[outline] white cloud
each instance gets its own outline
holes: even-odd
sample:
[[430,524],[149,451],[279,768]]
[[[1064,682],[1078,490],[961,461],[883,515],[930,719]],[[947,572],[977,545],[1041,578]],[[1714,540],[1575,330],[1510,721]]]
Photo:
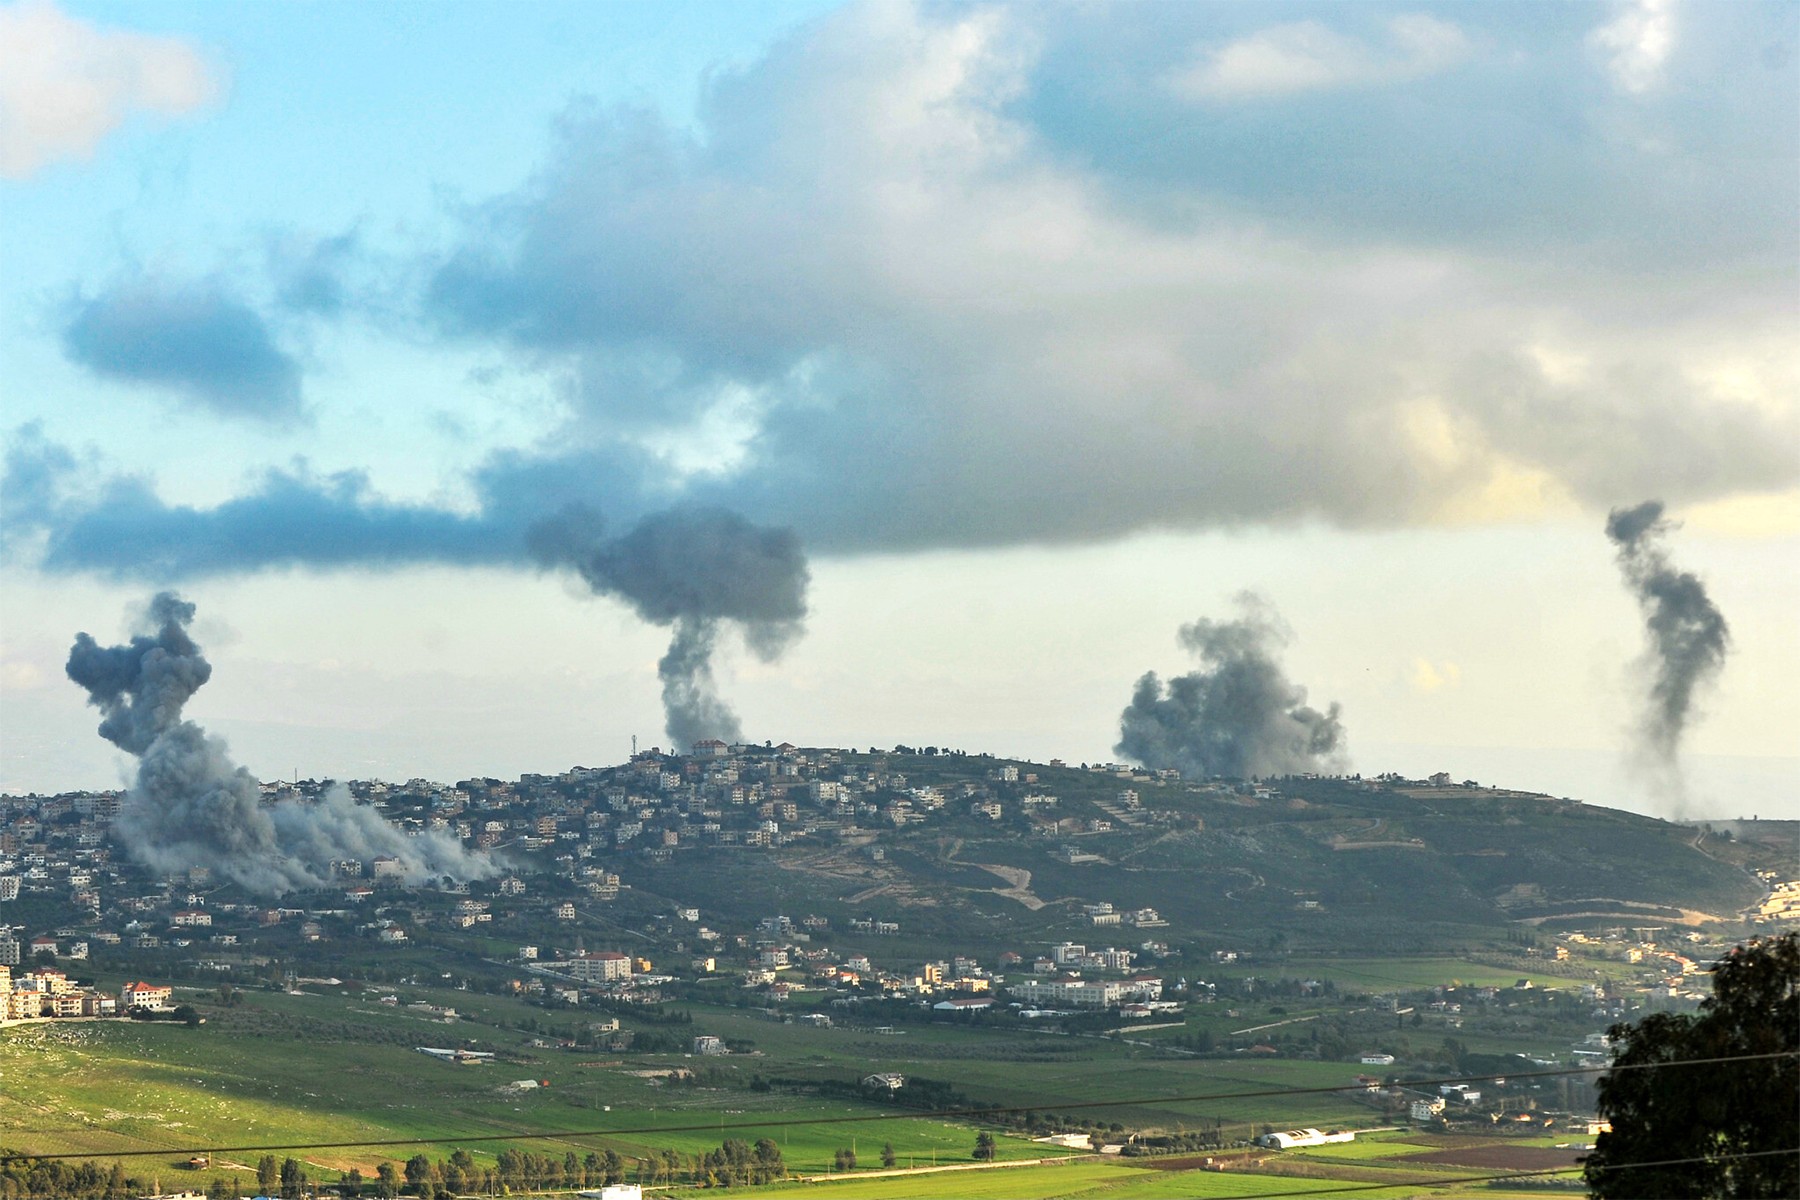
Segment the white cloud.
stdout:
[[136,111],[172,116],[191,112],[211,102],[222,88],[216,72],[193,46],[181,40],[106,29],[68,16],[46,0],[29,0],[0,9],[0,178],[25,178],[53,161],[88,158],[102,140]]
[[1426,658],[1417,658],[1412,673],[1412,684],[1417,691],[1430,694],[1446,687],[1454,687],[1461,682],[1461,668],[1456,662],[1447,661],[1437,665]]
[[1456,25],[1422,14],[1404,14],[1388,20],[1384,42],[1372,43],[1342,34],[1314,20],[1273,26],[1230,42],[1201,49],[1196,62],[1173,80],[1175,91],[1191,99],[1240,99],[1291,95],[1304,92],[1394,83],[1443,71],[1463,59],[1469,51],[1468,37]]
[[1674,0],[1634,0],[1622,7],[1616,18],[1590,33],[1590,43],[1607,56],[1607,69],[1617,87],[1626,93],[1640,95],[1653,90],[1662,82],[1664,69],[1675,45]]

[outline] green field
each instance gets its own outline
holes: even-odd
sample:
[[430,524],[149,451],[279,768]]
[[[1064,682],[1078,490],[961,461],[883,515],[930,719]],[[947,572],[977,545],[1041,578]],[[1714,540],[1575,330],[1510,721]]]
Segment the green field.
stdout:
[[[1392,1187],[1368,1188],[1363,1174],[1298,1178],[1254,1172],[1173,1171],[1086,1160],[1063,1164],[927,1174],[816,1184],[784,1185],[761,1190],[761,1195],[784,1196],[802,1193],[826,1200],[924,1200],[935,1197],[992,1200],[1225,1200],[1235,1197],[1290,1196],[1329,1196],[1334,1187],[1355,1189],[1348,1194],[1388,1200],[1419,1195],[1424,1184],[1401,1179]],[[1514,1192],[1473,1181],[1466,1185],[1430,1186],[1430,1196],[1481,1197],[1504,1200],[1520,1196],[1545,1196],[1544,1191]],[[1397,1172],[1419,1180],[1440,1180],[1468,1172]]]
[[[755,1049],[721,1059],[563,1050],[535,1044],[554,1015],[516,999],[413,986],[397,989],[405,998],[455,1006],[465,1018],[452,1025],[430,1021],[357,988],[321,989],[315,994],[251,993],[235,1008],[196,988],[183,993],[208,1017],[204,1026],[109,1022],[20,1026],[0,1032],[0,1073],[9,1103],[0,1108],[0,1145],[32,1153],[166,1152],[126,1160],[134,1176],[167,1178],[190,1153],[220,1147],[256,1147],[215,1156],[215,1170],[249,1170],[262,1148],[321,1142],[364,1144],[293,1152],[317,1178],[422,1152],[438,1159],[461,1147],[486,1162],[505,1145],[557,1156],[611,1147],[630,1160],[664,1148],[699,1155],[729,1137],[776,1140],[795,1174],[827,1177],[839,1149],[854,1149],[862,1171],[803,1185],[810,1192],[843,1197],[1106,1197],[1118,1200],[1324,1193],[1331,1182],[1396,1182],[1363,1196],[1407,1195],[1409,1183],[1470,1172],[1387,1162],[1419,1147],[1385,1139],[1280,1156],[1276,1168],[1310,1176],[1149,1170],[1138,1160],[1096,1160],[998,1131],[997,1156],[1004,1163],[1067,1156],[1069,1162],[869,1178],[890,1143],[902,1168],[970,1163],[976,1124],[918,1117],[856,1099],[833,1100],[781,1087],[754,1091],[754,1078],[847,1080],[876,1069],[945,1080],[984,1103],[1049,1106],[1077,1119],[1177,1130],[1220,1120],[1239,1138],[1264,1125],[1367,1127],[1375,1114],[1342,1095],[1287,1095],[1282,1089],[1340,1087],[1356,1069],[1352,1064],[1267,1058],[1157,1056],[1117,1040],[1022,1030],[916,1025],[888,1034],[857,1028],[810,1029],[753,1009],[682,1004],[693,1020],[678,1031],[712,1033]],[[450,1065],[415,1052],[418,1045],[456,1046],[467,1038],[516,1060],[477,1067]],[[696,1084],[675,1084],[628,1073],[679,1068],[702,1072]],[[527,1078],[549,1085],[515,1092],[505,1086]]]

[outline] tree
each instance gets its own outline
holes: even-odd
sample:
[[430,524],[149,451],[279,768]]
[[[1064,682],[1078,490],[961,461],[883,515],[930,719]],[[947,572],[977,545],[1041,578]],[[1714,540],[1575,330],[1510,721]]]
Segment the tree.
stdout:
[[261,1196],[274,1196],[279,1176],[277,1163],[273,1155],[265,1155],[260,1158],[256,1169],[258,1192]]
[[996,1143],[992,1134],[984,1130],[978,1133],[973,1156],[976,1160],[991,1161],[996,1155]]
[[280,1183],[280,1195],[283,1200],[299,1200],[305,1190],[306,1177],[298,1161],[291,1157],[286,1157],[282,1162],[279,1173]]
[[894,1168],[897,1162],[897,1156],[891,1143],[884,1144],[881,1153],[881,1161],[884,1168]]
[[112,1167],[109,1176],[106,1192],[108,1200],[123,1200],[127,1193],[129,1185],[122,1164],[115,1162]]
[[393,1162],[384,1160],[377,1167],[377,1189],[381,1200],[392,1200],[398,1194],[400,1178],[399,1173]]
[[855,1169],[857,1159],[854,1151],[848,1148],[839,1148],[836,1152],[834,1158],[834,1169],[838,1171],[847,1171]]
[[[1773,1198],[1800,1196],[1800,1153],[1795,1150],[1794,1110],[1800,1083],[1800,933],[1791,933],[1738,947],[1712,967],[1713,993],[1694,1015],[1658,1013],[1608,1030],[1617,1050],[1612,1070],[1599,1080],[1597,1109],[1612,1129],[1599,1135],[1583,1169],[1587,1186],[1599,1200],[1652,1196]],[[1693,1061],[1771,1056],[1736,1062]]]
[[359,1168],[351,1167],[340,1179],[340,1190],[346,1196],[353,1198],[359,1197],[362,1191],[364,1178]]
[[780,1147],[770,1138],[761,1138],[755,1144],[752,1155],[752,1182],[759,1184],[772,1182],[786,1177],[787,1172]]

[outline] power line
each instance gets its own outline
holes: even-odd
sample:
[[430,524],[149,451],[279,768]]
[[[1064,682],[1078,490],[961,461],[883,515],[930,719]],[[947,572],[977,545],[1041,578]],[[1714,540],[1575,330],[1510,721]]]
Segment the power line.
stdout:
[[[1331,1087],[1286,1087],[1237,1092],[1154,1096],[1107,1100],[1069,1100],[1031,1105],[970,1107],[809,1118],[786,1118],[769,1120],[571,1130],[484,1133],[447,1136],[260,1145],[170,1147],[154,1150],[136,1150],[6,1154],[0,1162],[222,1153],[243,1154],[315,1150],[368,1149],[487,1142],[552,1140],[868,1123],[881,1121],[974,1118],[1069,1109],[1081,1110],[1364,1092],[1363,1084]],[[1550,1078],[1621,1071],[1751,1062],[1800,1056],[1800,1050],[1696,1059],[1410,1080],[1405,1083],[1417,1086],[1513,1079]]]

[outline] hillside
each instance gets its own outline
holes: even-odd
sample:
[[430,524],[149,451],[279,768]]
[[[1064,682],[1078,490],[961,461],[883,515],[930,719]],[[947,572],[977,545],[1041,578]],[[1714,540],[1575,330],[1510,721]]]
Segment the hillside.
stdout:
[[1726,842],[1688,826],[1546,796],[1479,787],[1424,787],[1397,780],[1292,778],[1256,785],[1196,784],[1126,773],[945,754],[840,752],[842,771],[889,780],[877,820],[818,822],[813,836],[773,849],[698,847],[630,867],[636,891],[711,908],[804,909],[838,920],[874,915],[899,920],[906,940],[972,934],[1028,936],[1092,922],[1085,906],[1111,904],[1119,914],[1152,907],[1178,936],[1206,933],[1391,949],[1518,923],[1667,925],[1732,919],[1764,890],[1747,868],[1769,853],[1748,842]]

